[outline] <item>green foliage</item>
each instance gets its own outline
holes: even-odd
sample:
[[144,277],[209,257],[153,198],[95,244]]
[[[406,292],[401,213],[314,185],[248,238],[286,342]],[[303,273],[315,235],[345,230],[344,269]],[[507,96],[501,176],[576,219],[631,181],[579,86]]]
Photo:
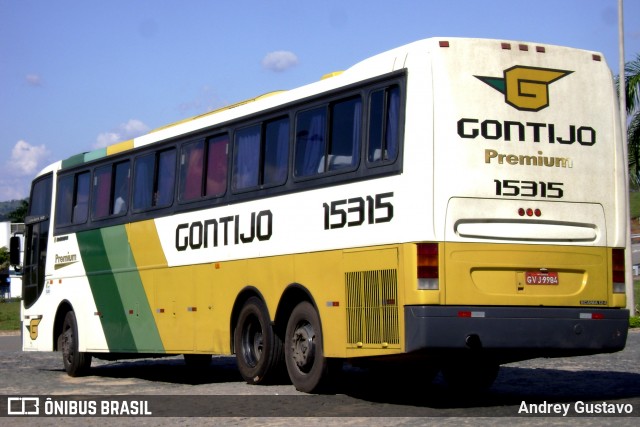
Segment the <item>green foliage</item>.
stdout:
[[9,252],[7,248],[5,247],[0,247],[0,272],[2,272],[8,270],[9,266]]
[[28,206],[28,202],[25,198],[24,200],[15,200],[0,202],[0,221],[10,221],[19,223],[24,222],[24,218],[26,214],[26,210]]
[[20,205],[15,209],[9,213],[9,219],[14,223],[25,223],[25,218],[27,214],[29,205],[27,200],[20,200]]
[[640,328],[640,316],[633,316],[631,317],[630,318],[630,328]]
[[[630,184],[635,188],[640,188],[640,54],[638,54],[634,60],[630,61],[625,64],[625,87],[627,114],[629,118],[627,132],[627,136],[629,163]],[[618,75],[615,82],[620,92],[620,79]]]

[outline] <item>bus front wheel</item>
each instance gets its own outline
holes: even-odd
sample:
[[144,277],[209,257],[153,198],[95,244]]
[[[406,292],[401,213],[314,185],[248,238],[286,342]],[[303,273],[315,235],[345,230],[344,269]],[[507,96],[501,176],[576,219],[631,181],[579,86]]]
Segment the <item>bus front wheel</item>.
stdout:
[[240,372],[245,381],[250,384],[260,384],[275,380],[278,376],[278,371],[283,371],[283,347],[281,338],[276,334],[271,324],[267,308],[263,302],[257,297],[250,297],[242,308],[239,315],[237,325],[234,332],[234,340],[237,364]]
[[285,340],[285,357],[288,374],[294,386],[300,391],[310,393],[316,391],[326,384],[330,368],[330,361],[324,357],[323,348],[323,340],[320,320],[317,311],[309,302],[301,302],[293,310],[287,324]]
[[90,353],[79,352],[78,330],[76,317],[74,311],[68,311],[63,322],[62,332],[59,338],[59,343],[58,347],[61,351],[63,356],[63,361],[65,370],[69,376],[74,377],[85,375],[89,371],[92,357]]

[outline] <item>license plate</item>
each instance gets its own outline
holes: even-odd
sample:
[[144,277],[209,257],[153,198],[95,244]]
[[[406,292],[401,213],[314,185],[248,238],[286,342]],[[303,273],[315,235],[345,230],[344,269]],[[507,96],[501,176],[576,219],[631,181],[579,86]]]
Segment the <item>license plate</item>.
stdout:
[[557,272],[525,272],[525,278],[526,284],[531,285],[559,285],[559,278]]

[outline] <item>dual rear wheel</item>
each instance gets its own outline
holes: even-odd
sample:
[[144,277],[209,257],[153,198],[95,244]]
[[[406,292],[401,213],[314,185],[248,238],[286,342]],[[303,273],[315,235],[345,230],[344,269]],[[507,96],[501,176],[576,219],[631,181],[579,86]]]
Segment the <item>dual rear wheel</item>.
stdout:
[[285,369],[292,383],[299,391],[314,392],[324,385],[328,376],[330,362],[324,357],[321,325],[319,316],[313,305],[305,301],[298,304],[293,310],[287,323],[284,339],[276,333],[271,323],[266,306],[258,297],[251,297],[241,309],[234,335],[237,362],[240,373],[249,384],[261,384],[283,378]]

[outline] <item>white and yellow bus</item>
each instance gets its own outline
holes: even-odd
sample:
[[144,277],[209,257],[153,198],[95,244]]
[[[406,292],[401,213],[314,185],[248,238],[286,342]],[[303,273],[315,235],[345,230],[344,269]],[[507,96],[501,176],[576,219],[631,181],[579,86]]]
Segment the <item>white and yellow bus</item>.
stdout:
[[264,96],[162,128],[141,137],[54,163],[33,180],[27,224],[22,317],[24,351],[61,351],[66,371],[71,377],[87,373],[92,357],[110,359],[183,354],[187,363],[207,366],[212,355],[236,355],[239,371],[248,383],[267,383],[286,371],[297,390],[315,392],[343,360],[402,359],[415,371],[441,369],[449,383],[471,387],[491,385],[500,364],[526,359],[616,352],[625,347],[629,314],[625,306],[626,197],[625,159],[611,73],[600,53],[550,45],[477,39],[437,38],[418,41],[364,60],[341,73],[334,73],[313,84]]

